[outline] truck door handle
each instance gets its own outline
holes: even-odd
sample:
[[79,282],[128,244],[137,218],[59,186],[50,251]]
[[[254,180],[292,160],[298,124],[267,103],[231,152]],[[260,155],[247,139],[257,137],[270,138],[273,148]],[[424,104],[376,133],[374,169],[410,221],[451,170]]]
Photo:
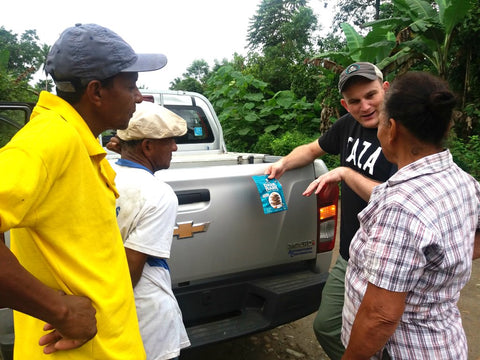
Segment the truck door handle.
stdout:
[[175,193],[178,199],[179,205],[191,204],[193,203],[202,202],[206,202],[210,201],[210,193],[208,189],[194,189],[192,190],[183,190],[175,191]]

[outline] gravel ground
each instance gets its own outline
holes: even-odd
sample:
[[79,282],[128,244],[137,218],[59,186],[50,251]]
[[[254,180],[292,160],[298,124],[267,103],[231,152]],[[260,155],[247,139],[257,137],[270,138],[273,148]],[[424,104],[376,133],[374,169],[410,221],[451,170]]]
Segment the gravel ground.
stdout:
[[273,360],[308,359],[325,360],[329,359],[316,340],[312,329],[312,325],[315,314],[311,315],[294,322],[280,326],[272,330],[222,343],[208,346],[200,349],[195,349],[183,352],[180,358],[182,360],[201,360],[205,359],[214,360]]

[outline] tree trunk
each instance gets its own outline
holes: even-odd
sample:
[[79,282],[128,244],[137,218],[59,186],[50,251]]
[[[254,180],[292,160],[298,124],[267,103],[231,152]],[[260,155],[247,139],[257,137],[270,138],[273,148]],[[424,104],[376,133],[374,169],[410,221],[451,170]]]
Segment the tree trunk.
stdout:
[[380,6],[380,0],[375,0],[375,20],[379,20]]

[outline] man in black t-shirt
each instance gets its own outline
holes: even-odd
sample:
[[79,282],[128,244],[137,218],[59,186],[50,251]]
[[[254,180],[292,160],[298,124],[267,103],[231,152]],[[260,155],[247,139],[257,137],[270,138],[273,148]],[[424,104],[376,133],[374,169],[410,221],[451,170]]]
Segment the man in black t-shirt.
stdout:
[[340,359],[345,349],[340,338],[341,332],[345,274],[348,261],[350,243],[359,226],[357,215],[366,205],[374,186],[387,180],[397,169],[384,158],[377,136],[377,127],[385,93],[389,86],[388,82],[384,82],[382,72],[372,63],[359,62],[350,65],[341,74],[338,86],[342,95],[341,104],[349,112],[334,123],[332,127],[317,140],[311,143],[297,147],[289,154],[266,169],[269,178],[279,178],[288,170],[305,166],[324,154],[339,154],[341,166],[316,179],[308,186],[303,195],[318,194],[327,183],[340,182],[342,187],[340,235],[340,255],[331,271],[322,293],[322,300],[313,327],[319,343],[331,359]]

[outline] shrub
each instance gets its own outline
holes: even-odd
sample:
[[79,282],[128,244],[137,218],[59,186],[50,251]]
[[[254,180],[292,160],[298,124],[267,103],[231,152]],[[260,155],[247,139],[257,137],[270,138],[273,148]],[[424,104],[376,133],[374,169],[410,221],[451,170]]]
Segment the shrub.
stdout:
[[448,142],[448,146],[452,154],[454,160],[462,169],[470,174],[480,182],[480,137],[477,135],[469,136],[466,141],[463,140],[453,135]]
[[[318,139],[318,136],[307,136],[303,133],[298,131],[293,131],[282,134],[278,137],[268,133],[261,135],[256,145],[254,146],[253,151],[259,153],[263,153],[280,156],[284,156],[290,153],[295,148],[298,146],[309,143]],[[332,169],[340,165],[340,161],[339,156],[326,154],[321,158],[329,169]]]

